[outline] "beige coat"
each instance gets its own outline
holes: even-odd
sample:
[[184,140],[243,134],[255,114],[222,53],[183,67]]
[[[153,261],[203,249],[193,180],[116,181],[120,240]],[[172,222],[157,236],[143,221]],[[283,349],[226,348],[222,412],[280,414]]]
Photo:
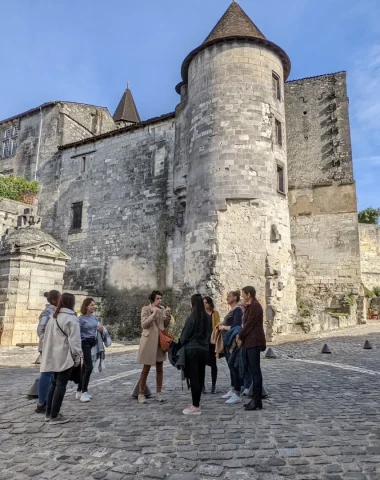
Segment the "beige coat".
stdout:
[[[81,344],[80,328],[78,319],[75,313],[71,310],[66,308],[62,308],[59,313],[57,319],[52,317],[46,326],[44,337],[43,347],[40,372],[61,372],[70,368],[74,365],[74,361],[79,362],[82,351]],[[61,328],[64,333],[59,329]]]
[[164,308],[160,306],[160,310],[155,314],[153,313],[153,309],[150,305],[142,308],[141,315],[141,325],[143,330],[141,338],[137,362],[144,365],[149,365],[153,366],[157,362],[161,362],[165,361],[167,357],[159,345],[159,335],[158,331],[166,329],[170,323],[171,315],[166,313]]

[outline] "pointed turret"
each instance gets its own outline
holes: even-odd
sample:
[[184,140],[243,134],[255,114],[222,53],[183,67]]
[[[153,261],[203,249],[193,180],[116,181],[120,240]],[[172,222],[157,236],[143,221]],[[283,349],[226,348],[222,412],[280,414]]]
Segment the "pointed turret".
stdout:
[[286,80],[290,72],[291,63],[289,58],[285,51],[275,44],[267,39],[257,26],[253,22],[236,1],[233,1],[225,13],[202,44],[188,55],[183,63],[181,72],[183,81],[175,88],[179,94],[182,85],[187,85],[188,81],[188,70],[191,62],[199,53],[207,48],[219,43],[235,41],[243,41],[255,44],[271,50],[279,56],[282,62],[284,71],[284,79]]
[[253,37],[262,39],[266,39],[264,35],[243,10],[238,3],[234,1],[230,6],[206,39],[204,43],[207,43],[219,39],[224,39],[230,37]]
[[117,123],[122,122],[134,124],[142,122],[138,112],[130,89],[128,85],[113,116],[114,121]]

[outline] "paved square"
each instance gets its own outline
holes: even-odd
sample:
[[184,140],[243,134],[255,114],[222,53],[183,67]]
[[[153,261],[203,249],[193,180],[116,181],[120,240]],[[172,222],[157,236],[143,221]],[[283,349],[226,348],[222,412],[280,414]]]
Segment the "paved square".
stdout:
[[[38,368],[0,368],[0,462],[1,466],[0,479],[111,480],[142,478],[179,480],[212,479],[295,480],[320,479],[342,480],[349,479],[380,479],[380,327],[376,324],[340,332],[333,337],[275,347],[279,359],[263,361],[264,382],[271,395],[260,412],[245,412],[241,405],[226,405],[221,398],[229,383],[225,361],[219,360],[218,395],[202,397],[202,417],[185,418],[180,411],[190,403],[190,394],[186,389],[182,391],[179,373],[168,364],[165,368],[165,387],[167,402],[161,405],[153,400],[141,406],[128,395],[139,376],[140,366],[135,364],[136,353],[118,353],[107,357],[107,370],[101,374],[93,375],[90,387],[93,397],[90,403],[84,404],[74,400],[74,390],[70,387],[63,405],[63,413],[71,417],[71,422],[60,427],[43,423],[43,416],[34,413],[35,402],[28,402],[24,395],[38,373]],[[333,354],[323,356],[320,351],[327,342]],[[372,342],[373,350],[362,350],[366,338]],[[154,384],[154,370],[149,377],[150,386]]]

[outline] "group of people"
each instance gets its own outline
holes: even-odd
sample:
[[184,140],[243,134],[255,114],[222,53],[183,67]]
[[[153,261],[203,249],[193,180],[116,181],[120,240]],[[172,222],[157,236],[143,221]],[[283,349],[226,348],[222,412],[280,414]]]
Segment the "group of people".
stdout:
[[[224,356],[228,364],[231,382],[230,390],[222,397],[229,404],[237,404],[252,388],[252,400],[244,406],[247,411],[262,409],[262,375],[260,365],[260,352],[265,350],[266,344],[263,323],[263,310],[257,299],[254,287],[248,286],[239,291],[228,292],[227,300],[230,310],[222,322],[211,297],[196,294],[191,297],[191,312],[186,320],[178,343],[172,342],[176,347],[175,366],[182,370],[191,390],[192,404],[183,410],[184,415],[201,415],[200,403],[202,392],[206,393],[205,379],[206,365],[211,367],[212,388],[211,393],[216,395],[217,369],[217,358]],[[78,384],[75,399],[88,403],[91,399],[88,388],[95,362],[100,371],[104,357],[104,347],[111,344],[110,335],[95,314],[96,307],[94,299],[86,298],[81,305],[79,318],[75,311],[75,296],[53,290],[45,294],[48,303],[40,316],[38,330],[41,361],[36,412],[45,414],[45,421],[52,425],[65,423],[70,420],[60,412],[69,379]],[[139,379],[138,400],[141,404],[146,403],[146,384],[151,367],[156,366],[156,400],[163,403],[163,364],[168,355],[161,342],[161,334],[166,331],[171,321],[171,310],[162,306],[162,294],[156,290],[149,297],[150,305],[142,307],[141,316],[142,332],[137,362],[144,365]]]
[[70,419],[60,413],[68,382],[72,380],[78,385],[75,398],[83,402],[89,402],[91,398],[88,388],[95,361],[99,370],[104,359],[104,345],[108,347],[111,343],[110,336],[95,314],[95,300],[87,297],[82,303],[79,318],[75,311],[75,296],[69,293],[62,294],[58,291],[52,290],[45,294],[48,303],[40,316],[37,332],[39,339],[39,351],[41,356],[40,375],[38,386],[38,402],[35,412],[45,414],[45,421],[53,425],[67,423]]
[[[263,323],[263,309],[256,297],[255,287],[248,286],[239,291],[228,292],[227,300],[230,310],[222,322],[211,297],[196,294],[191,297],[191,312],[185,322],[178,344],[176,342],[176,367],[182,369],[191,389],[192,404],[183,410],[184,415],[201,415],[200,402],[202,392],[206,394],[205,373],[207,364],[211,367],[212,388],[211,393],[216,395],[217,370],[217,358],[225,356],[230,372],[231,386],[229,390],[222,398],[229,404],[240,403],[242,395],[248,395],[252,389],[252,400],[243,406],[248,411],[262,409],[262,399],[263,383],[260,362],[260,353],[266,349],[266,341]],[[163,379],[163,363],[166,359],[166,354],[160,343],[160,334],[170,325],[171,313],[170,308],[161,306],[162,294],[158,291],[153,291],[149,298],[150,305],[143,307],[141,314],[142,332],[138,357],[138,363],[143,364],[143,369],[140,377],[138,400],[141,404],[146,403],[146,383],[151,366],[156,366],[157,399],[160,403],[165,400],[162,393]]]

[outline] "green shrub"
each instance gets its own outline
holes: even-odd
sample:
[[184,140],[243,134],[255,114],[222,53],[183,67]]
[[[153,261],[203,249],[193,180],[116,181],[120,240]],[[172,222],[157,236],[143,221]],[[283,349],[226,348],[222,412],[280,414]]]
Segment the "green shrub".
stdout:
[[344,297],[342,302],[343,306],[355,306],[357,302],[356,303],[356,299],[353,295],[349,295]]
[[374,292],[366,287],[364,287],[365,297],[371,299],[375,297],[376,296]]
[[0,198],[5,198],[18,201],[22,201],[23,197],[26,195],[31,195],[39,193],[39,187],[38,182],[34,181],[28,181],[22,177],[8,176],[0,176]]
[[373,288],[373,292],[374,296],[379,297],[380,297],[380,286],[377,286]]

